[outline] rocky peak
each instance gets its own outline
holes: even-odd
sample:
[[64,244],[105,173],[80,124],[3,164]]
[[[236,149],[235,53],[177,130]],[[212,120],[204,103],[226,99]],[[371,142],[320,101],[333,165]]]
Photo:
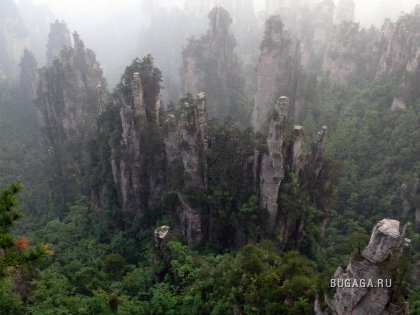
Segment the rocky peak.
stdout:
[[402,16],[394,23],[389,20],[385,20],[382,30],[381,38],[377,44],[377,50],[380,55],[376,75],[377,80],[388,77],[392,75],[399,80],[400,87],[392,102],[391,109],[405,109],[407,104],[415,100],[419,95],[416,85],[419,78],[420,60],[420,6],[417,6],[411,14],[407,14]]
[[359,24],[351,22],[342,22],[341,24],[335,27],[332,37],[326,52],[323,64],[323,72],[326,77],[330,79],[330,81],[339,84],[346,84],[351,77],[357,72],[358,66],[356,52],[359,28]]
[[252,117],[252,121],[255,131],[267,131],[266,126],[266,122],[270,119],[269,115],[273,109],[275,97],[279,94],[289,92],[292,85],[293,85],[296,66],[299,62],[295,55],[299,55],[298,50],[293,44],[288,34],[283,29],[283,24],[281,20],[277,15],[267,19],[264,37],[260,47],[260,58],[257,77],[257,90]]
[[337,5],[334,18],[334,22],[337,26],[338,25],[345,21],[348,22],[354,22],[355,14],[355,4],[353,0],[340,0]]
[[384,261],[389,256],[391,249],[397,246],[400,242],[400,222],[396,220],[387,219],[383,219],[376,224],[373,230],[370,241],[367,247],[362,251],[362,255],[368,260],[373,263],[379,263]]
[[[76,149],[84,145],[93,135],[100,110],[101,95],[98,90],[98,85],[105,89],[106,85],[100,66],[92,52],[84,48],[83,44],[80,39],[75,47],[64,47],[54,60],[51,66],[42,68],[40,72],[37,93],[37,104],[44,128],[44,136],[49,154],[49,168],[53,175],[52,189],[57,195],[64,207],[71,198],[72,194],[80,192],[84,181],[82,177],[84,166],[83,158],[79,154],[80,150]],[[59,28],[64,27],[61,23]]]
[[[406,249],[410,242],[405,236],[406,226],[400,234],[400,221],[389,219],[383,219],[376,224],[373,230],[370,241],[366,248],[361,252],[361,258],[357,260],[352,258],[346,268],[338,267],[332,279],[337,283],[347,281],[350,283],[363,281],[366,285],[337,287],[334,294],[331,299],[326,298],[327,310],[323,311],[319,308],[319,303],[316,303],[315,312],[317,315],[334,313],[339,315],[362,314],[408,314],[407,305],[397,305],[393,303],[392,296],[398,285],[392,282],[385,286],[385,281],[389,281],[394,276],[388,272],[386,263],[390,258],[397,261],[405,255]],[[383,280],[383,287],[379,286],[378,278]]]
[[19,62],[23,54],[24,50],[30,48],[28,33],[23,20],[19,13],[18,9],[12,0],[2,0],[0,4],[0,77],[7,78],[5,77],[17,78],[19,73]]
[[[202,92],[195,97],[188,95],[181,99],[178,114],[169,112],[165,122],[167,129],[164,139],[167,164],[167,169],[171,170],[178,160],[182,166],[184,176],[182,182],[183,186],[191,188],[207,189],[207,160],[205,155],[208,148],[208,130],[207,97],[206,93]],[[201,209],[197,209],[188,203],[179,191],[180,187],[169,187],[169,189],[177,191],[177,203],[176,220],[180,223],[178,227],[179,232],[190,246],[197,246],[203,238],[203,233]]]
[[209,25],[210,27],[208,32],[209,36],[218,39],[224,38],[225,37],[231,35],[231,29],[232,19],[228,11],[221,7],[217,6],[211,10],[209,14]]
[[[244,80],[242,76],[238,58],[234,50],[236,42],[231,30],[232,19],[229,13],[221,7],[214,7],[209,14],[209,29],[206,34],[199,39],[191,38],[183,52],[183,69],[184,93],[194,95],[203,90],[206,90],[208,94],[208,109],[210,117],[217,117],[222,118],[229,115],[238,120],[246,121],[246,113],[241,100],[232,96],[232,90],[240,94],[244,93]],[[215,82],[213,83],[209,89],[208,82]]]
[[48,36],[47,49],[46,55],[47,59],[47,66],[51,66],[55,58],[57,58],[64,47],[68,48],[72,47],[71,43],[71,39],[70,32],[68,29],[66,24],[62,21],[56,20],[55,22],[50,24],[50,32]]

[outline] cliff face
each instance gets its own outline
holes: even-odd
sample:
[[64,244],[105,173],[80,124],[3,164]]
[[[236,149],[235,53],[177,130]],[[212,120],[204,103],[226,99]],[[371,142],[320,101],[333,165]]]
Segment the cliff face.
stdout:
[[81,190],[85,156],[82,156],[80,148],[84,146],[93,133],[95,124],[99,111],[99,99],[98,86],[107,86],[99,64],[96,60],[95,54],[90,50],[85,48],[77,33],[74,33],[74,47],[64,48],[51,67],[41,69],[36,101],[42,120],[46,145],[49,155],[49,169],[51,173],[51,187],[64,207],[73,193]]
[[27,30],[15,4],[10,0],[5,0],[0,3],[0,77],[17,77],[19,72],[19,62],[25,49],[29,49],[30,45]]
[[392,75],[399,81],[400,86],[398,95],[395,95],[392,105],[392,109],[404,109],[408,102],[412,102],[420,94],[416,88],[416,83],[420,77],[420,33],[419,29],[420,25],[420,7],[416,7],[412,14],[408,14],[401,17],[394,23],[387,19],[382,28],[382,33],[381,38],[377,45],[377,49],[380,54],[379,62],[376,74],[376,79],[380,79],[388,77]]
[[283,28],[283,24],[279,17],[275,16],[267,20],[264,38],[260,48],[261,53],[259,62],[257,80],[257,92],[252,117],[252,125],[256,131],[267,131],[266,123],[269,121],[269,115],[273,109],[276,96],[284,94],[288,94],[293,87],[295,73],[297,61],[296,58],[297,51],[290,38]]
[[216,7],[209,13],[209,29],[206,35],[198,39],[191,39],[183,52],[183,70],[184,92],[193,94],[194,95],[203,90],[206,90],[208,94],[208,109],[210,117],[217,117],[221,118],[229,115],[240,121],[246,121],[247,117],[246,111],[243,105],[242,95],[244,92],[244,81],[242,77],[237,56],[234,51],[236,43],[231,30],[232,19],[229,13],[224,9],[220,7]]
[[143,147],[144,135],[147,122],[146,113],[146,107],[144,99],[143,88],[139,71],[133,74],[131,85],[131,98],[126,99],[123,95],[119,98],[122,133],[121,137],[122,141],[122,156],[120,161],[113,160],[113,175],[116,182],[120,189],[122,201],[122,207],[125,211],[134,212],[139,212],[143,207],[140,190],[144,181],[145,173],[144,166],[141,162],[141,150]]
[[[186,187],[205,190],[207,187],[207,161],[205,155],[208,148],[208,132],[207,95],[202,92],[195,98],[188,96],[181,100],[178,119],[173,113],[168,113],[166,123],[168,129],[164,139],[166,152],[167,168],[174,170],[177,165],[182,165],[182,185]],[[177,191],[177,202],[176,219],[179,223],[179,229],[189,245],[193,246],[197,245],[202,241],[204,228],[203,229],[204,220],[201,214],[203,209],[193,207],[180,193],[180,187],[171,186]],[[168,176],[176,176],[173,172],[169,171]]]
[[[153,66],[152,58],[148,56],[142,60],[136,59],[126,70],[122,77],[121,81],[113,95],[113,102],[107,104],[101,118],[105,125],[100,125],[100,130],[107,125],[111,125],[105,132],[106,149],[109,156],[104,163],[110,163],[112,176],[119,200],[120,206],[125,214],[127,223],[134,218],[141,218],[147,208],[161,197],[161,190],[163,190],[162,173],[164,169],[163,158],[163,143],[160,138],[158,127],[160,104],[160,90],[161,74],[159,70]],[[99,202],[105,198],[100,194],[97,187],[95,193]]]
[[[324,157],[327,129],[325,125],[318,134],[316,141],[312,144],[310,154],[303,155],[303,145],[304,131],[303,126],[295,125],[292,132],[291,140],[286,141],[289,101],[287,97],[280,97],[277,102],[268,121],[269,129],[266,140],[266,151],[256,151],[254,158],[254,167],[260,199],[260,206],[268,212],[267,230],[279,235],[285,246],[290,242],[295,242],[298,247],[302,240],[303,232],[307,221],[304,208],[300,208],[298,199],[300,198],[312,200],[323,213],[323,223],[324,227],[328,218],[332,200],[331,182],[329,178],[329,171],[328,164]],[[292,206],[288,200],[293,193],[296,203]],[[312,194],[312,190],[317,190],[318,194],[315,198]]]
[[296,31],[296,35],[302,44],[302,65],[304,69],[310,72],[319,73],[321,69],[324,56],[334,28],[334,23],[333,19],[335,7],[333,2],[329,1],[322,1],[316,5],[313,9],[305,11],[306,10],[299,11],[300,15],[298,22],[299,27]]
[[419,201],[420,189],[420,180],[417,178],[414,182],[409,184],[410,185],[404,184],[402,185],[401,190],[402,208],[403,212],[402,214],[404,218],[414,218],[414,226],[416,231],[420,231],[420,205]]
[[30,105],[35,100],[37,87],[38,83],[37,63],[33,54],[29,50],[25,50],[21,59],[20,64],[19,89],[19,96],[23,104]]
[[[330,299],[326,298],[327,310],[322,311],[318,303],[316,303],[315,312],[317,315],[334,313],[339,315],[362,314],[408,314],[408,309],[407,305],[402,305],[393,304],[400,286],[395,281],[395,274],[396,270],[388,270],[392,268],[393,261],[399,269],[398,261],[404,257],[411,241],[405,238],[405,229],[400,235],[400,222],[395,220],[387,219],[383,219],[375,225],[368,245],[361,253],[361,257],[357,260],[352,258],[346,268],[338,267],[332,279],[338,284],[343,281],[348,281],[351,283],[365,281],[365,286],[337,287],[334,294]],[[380,286],[378,279],[383,279],[383,287]],[[372,284],[378,286],[373,288]],[[368,286],[371,280],[371,287]]]
[[351,22],[344,22],[335,27],[330,44],[327,49],[323,65],[323,72],[328,79],[332,82],[340,84],[344,84],[355,74],[358,69],[358,62],[357,60],[358,56],[356,50],[357,45],[356,44],[359,28],[358,24]]
[[271,115],[273,115],[268,125],[269,127],[267,143],[268,152],[262,156],[260,176],[260,198],[261,206],[268,211],[269,217],[269,222],[268,224],[270,232],[273,229],[277,219],[279,189],[284,176],[284,171],[283,167],[284,159],[282,152],[286,131],[286,126],[288,113],[289,101],[287,97],[280,97],[276,103]]
[[204,151],[206,151],[208,146],[208,138],[207,125],[208,119],[207,114],[206,93],[200,93],[197,98],[191,103],[187,102],[183,104],[184,106],[178,126],[178,143],[181,147],[181,156],[186,176],[187,186],[193,186],[205,188],[206,184],[205,173],[206,165],[204,155]]

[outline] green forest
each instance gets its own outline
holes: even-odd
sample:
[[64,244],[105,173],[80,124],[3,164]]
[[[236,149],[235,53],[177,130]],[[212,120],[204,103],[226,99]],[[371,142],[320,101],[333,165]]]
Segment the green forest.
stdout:
[[[184,67],[190,67],[192,57],[199,64],[196,77],[201,93],[186,92],[169,103],[162,99],[165,74],[151,54],[137,57],[122,70],[120,80],[116,87],[108,86],[94,52],[85,46],[77,33],[73,34],[73,47],[65,46],[50,65],[37,68],[28,50],[19,65],[19,75],[0,79],[0,314],[56,315],[229,314],[315,314],[314,308],[327,309],[335,293],[329,282],[338,268],[345,269],[349,262],[365,263],[364,248],[369,244],[373,227],[384,218],[400,220],[403,237],[384,260],[374,265],[395,284],[387,291],[387,305],[409,310],[409,314],[420,314],[420,225],[419,221],[420,135],[420,66],[408,75],[400,64],[390,75],[372,79],[374,70],[368,67],[351,75],[345,84],[314,73],[297,64],[286,71],[293,79],[278,81],[263,130],[257,132],[250,121],[257,85],[252,91],[244,87],[254,79],[246,76],[234,51],[235,39],[223,33],[232,21],[228,12],[216,8],[209,14],[210,28],[205,36],[184,43]],[[293,46],[287,37],[276,45],[277,35],[284,27],[275,24],[277,18],[270,18],[260,39],[260,62],[276,48],[281,56]],[[357,49],[341,58],[363,68],[367,60],[373,63],[378,56],[364,52],[371,44],[371,37],[363,30],[357,30]],[[411,30],[416,30],[420,20],[420,8],[399,19]],[[277,181],[275,200],[265,201],[266,194]],[[404,108],[390,108],[396,98],[404,100]],[[189,80],[188,71],[184,69],[183,81]],[[411,245],[403,249],[404,238]]]

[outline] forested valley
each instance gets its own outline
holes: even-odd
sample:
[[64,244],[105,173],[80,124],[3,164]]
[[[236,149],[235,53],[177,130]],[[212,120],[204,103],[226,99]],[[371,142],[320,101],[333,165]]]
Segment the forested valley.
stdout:
[[[164,2],[143,1],[137,18],[146,20],[138,30],[117,30],[118,25],[134,25],[133,20],[109,25],[114,32],[100,32],[92,43],[98,46],[98,54],[84,40],[84,34],[70,27],[46,7],[28,1],[1,0],[0,5],[0,314],[64,315],[113,314],[123,315],[162,314],[320,314],[420,314],[420,5],[366,28],[356,21],[354,0],[267,1],[259,13],[255,11],[259,0],[230,0],[220,1],[186,0],[182,7],[168,8]],[[385,288],[331,288],[331,279],[392,279],[392,286]],[[117,46],[126,40],[131,46]]]

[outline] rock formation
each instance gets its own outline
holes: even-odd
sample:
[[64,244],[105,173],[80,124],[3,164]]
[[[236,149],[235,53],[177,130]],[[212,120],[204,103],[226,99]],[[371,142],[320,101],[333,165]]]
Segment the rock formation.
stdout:
[[70,32],[64,22],[56,20],[55,22],[50,24],[50,32],[48,36],[47,49],[46,55],[47,65],[50,66],[52,65],[55,58],[59,57],[61,52],[65,47],[69,48],[72,47],[71,43],[71,39]]
[[267,140],[267,144],[268,152],[262,156],[262,159],[260,171],[260,198],[261,206],[268,211],[269,217],[269,222],[268,224],[270,232],[273,229],[277,219],[278,205],[278,198],[279,190],[282,180],[284,177],[284,171],[283,167],[284,159],[282,152],[286,131],[286,126],[288,113],[289,101],[287,97],[280,97],[276,103],[272,113],[272,116],[268,124],[269,128]]
[[19,71],[19,62],[25,49],[29,49],[30,45],[27,30],[15,4],[12,0],[3,0],[0,4],[0,77],[6,77],[17,78]]
[[[326,165],[324,154],[327,128],[324,126],[318,134],[317,140],[313,143],[309,154],[303,155],[303,145],[304,133],[303,126],[298,125],[294,126],[291,140],[286,141],[288,121],[289,102],[288,98],[283,96],[278,99],[268,121],[268,131],[266,141],[266,151],[256,151],[254,158],[254,176],[256,180],[260,198],[260,206],[268,212],[267,230],[279,234],[285,245],[292,237],[296,243],[300,243],[305,222],[304,214],[297,209],[289,209],[282,204],[282,198],[290,193],[283,186],[293,186],[302,194],[306,194],[316,187],[318,191],[317,198],[313,201],[322,211],[326,221],[328,217],[331,204],[331,183],[328,178],[329,169]],[[289,211],[296,211],[296,215],[289,217]]]
[[[114,101],[109,110],[119,112],[119,119],[115,122],[118,134],[108,134],[109,140],[116,137],[116,141],[110,142],[112,174],[122,209],[127,215],[127,219],[130,220],[135,217],[141,217],[149,206],[161,197],[162,184],[157,183],[160,179],[164,168],[163,159],[163,145],[157,128],[157,124],[159,120],[161,75],[159,69],[154,67],[151,57],[147,56],[143,60],[135,59],[131,66],[127,68],[120,83],[114,93]],[[160,159],[152,154],[162,154]],[[106,111],[104,115],[110,115]]]
[[[335,7],[333,1],[323,1],[316,4],[311,10],[298,10],[299,18],[294,24],[298,26],[295,31],[296,36],[301,43],[302,48],[302,66],[307,72],[320,73],[327,48],[334,30],[334,21],[333,19]],[[289,27],[290,22],[288,22],[286,27]]]
[[[207,95],[201,91],[195,99],[189,96],[181,100],[179,111],[179,116],[178,120],[173,113],[168,113],[166,122],[168,130],[164,138],[168,169],[173,169],[178,160],[182,166],[182,184],[186,187],[191,187],[203,189],[207,189],[207,164],[205,155],[208,148],[208,133],[207,126],[208,122],[207,109]],[[185,200],[179,191],[177,194],[178,204],[177,211],[177,221],[179,221],[180,231],[189,245],[194,246],[199,244],[203,237],[202,218],[200,214],[202,209],[195,209]],[[172,189],[179,190],[181,187],[172,187]]]
[[292,157],[292,170],[294,174],[294,179],[295,181],[299,179],[299,176],[304,167],[303,152],[304,129],[303,126],[297,125],[295,125],[293,130],[292,151],[291,155]]
[[167,241],[170,235],[169,230],[170,232],[170,227],[166,225],[162,225],[164,226],[157,227],[154,231],[155,251],[155,264],[157,265],[160,263],[164,256],[164,249],[162,248],[162,244]]
[[237,56],[234,51],[236,43],[231,30],[232,19],[229,13],[221,7],[215,7],[209,14],[210,25],[206,35],[198,39],[192,38],[183,52],[183,71],[184,90],[185,94],[190,93],[194,95],[203,90],[206,90],[208,94],[208,109],[210,117],[217,117],[221,118],[229,115],[240,121],[246,121],[247,115],[240,96],[244,93],[244,84]]
[[377,50],[380,54],[379,63],[376,74],[376,79],[380,79],[388,77],[392,75],[399,79],[400,87],[392,102],[392,109],[405,109],[408,102],[413,102],[419,94],[416,84],[420,76],[420,33],[419,29],[420,23],[420,6],[415,8],[412,14],[408,14],[401,17],[394,23],[389,20],[385,20],[382,30],[382,35],[378,45]]
[[[139,72],[134,72],[131,82],[131,97],[127,99],[124,95],[120,95],[119,103],[121,103],[120,112],[122,128],[121,143],[123,153],[118,166],[113,166],[113,174],[120,189],[122,201],[122,207],[125,211],[132,212],[137,212],[142,208],[142,203],[140,191],[145,174],[144,166],[141,162],[141,153],[143,145],[145,130],[147,128],[146,107],[141,78]],[[118,163],[114,159],[112,163]]]
[[[400,233],[400,222],[395,220],[387,219],[383,219],[375,225],[370,241],[366,248],[361,252],[361,259],[357,260],[352,258],[346,268],[338,267],[332,279],[331,283],[337,283],[334,295],[330,298],[326,298],[327,310],[322,311],[318,303],[316,303],[315,312],[317,315],[326,314],[348,315],[353,314],[408,314],[407,305],[398,305],[394,304],[392,299],[393,295],[397,289],[398,284],[392,283],[392,279],[395,275],[388,272],[386,265],[389,259],[397,260],[403,257],[407,247],[409,246],[410,241],[404,237],[405,227],[401,235]],[[356,281],[358,285],[343,285],[339,286],[338,284],[347,282],[352,284]]]
[[179,130],[179,143],[181,147],[181,154],[188,185],[205,188],[205,167],[204,151],[207,150],[208,143],[207,124],[207,102],[205,93],[200,93],[197,99],[192,103],[185,102],[178,126]]
[[33,102],[36,96],[36,92],[38,83],[38,74],[37,63],[33,54],[29,50],[25,50],[21,59],[20,64],[19,89],[19,96],[22,103],[29,105]]
[[77,33],[74,33],[74,47],[66,47],[61,51],[60,55],[49,68],[43,68],[40,72],[39,85],[37,91],[37,104],[44,129],[44,136],[50,160],[48,169],[52,172],[52,189],[57,195],[64,208],[72,194],[81,189],[84,164],[80,149],[92,135],[94,130],[99,111],[99,95],[97,85],[106,86],[102,71],[93,51],[85,48]]
[[355,75],[358,69],[356,50],[357,45],[356,45],[359,28],[358,24],[351,22],[344,22],[337,26],[336,26],[329,45],[327,49],[323,65],[323,74],[332,82],[339,84],[346,84],[351,77]]
[[412,183],[408,184],[403,184],[401,188],[402,210],[403,210],[402,217],[410,220],[414,218],[414,226],[417,232],[420,230],[420,205],[419,201],[420,201],[419,197],[420,191],[420,182],[418,178]]
[[252,125],[256,131],[267,131],[267,123],[270,118],[269,116],[275,103],[275,98],[290,91],[293,87],[296,65],[294,47],[288,34],[284,30],[283,24],[278,16],[274,16],[267,20],[264,38],[260,47],[261,54],[258,68],[257,85],[257,92],[252,117]]

